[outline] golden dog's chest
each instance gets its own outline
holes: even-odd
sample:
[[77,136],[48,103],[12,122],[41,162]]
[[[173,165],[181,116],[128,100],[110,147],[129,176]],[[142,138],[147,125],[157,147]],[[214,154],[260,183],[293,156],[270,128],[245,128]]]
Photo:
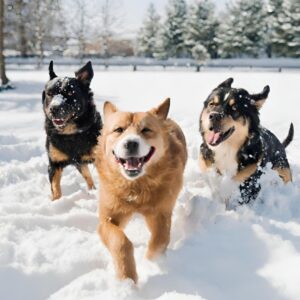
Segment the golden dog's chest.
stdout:
[[124,199],[125,201],[130,203],[133,202],[137,202],[139,198],[138,195],[134,194],[130,195],[127,195],[129,196]]

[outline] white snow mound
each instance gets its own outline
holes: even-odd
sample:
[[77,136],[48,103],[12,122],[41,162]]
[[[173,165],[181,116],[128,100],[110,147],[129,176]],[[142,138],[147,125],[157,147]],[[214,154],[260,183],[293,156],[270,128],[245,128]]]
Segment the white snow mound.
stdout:
[[[167,254],[156,262],[149,262],[144,258],[149,234],[142,218],[136,215],[125,231],[134,244],[139,280],[137,287],[129,280],[121,282],[115,279],[111,257],[96,235],[98,198],[98,192],[87,192],[84,181],[73,167],[65,168],[62,181],[63,198],[55,202],[50,202],[50,188],[48,180],[41,94],[48,75],[45,71],[15,71],[7,73],[17,88],[0,93],[0,298],[18,300],[60,299],[81,300],[90,299],[170,300],[205,300],[300,299],[300,146],[299,133],[300,127],[299,108],[299,73],[269,73],[207,72],[201,73],[161,72],[96,72],[92,84],[98,109],[102,111],[103,100],[111,100],[122,109],[142,111],[157,105],[167,97],[171,97],[171,107],[170,116],[181,125],[187,138],[189,158],[185,173],[185,185],[179,197],[173,216],[172,238]],[[271,88],[271,93],[261,113],[262,124],[273,131],[282,141],[286,135],[291,121],[295,127],[295,139],[286,151],[292,168],[294,181],[285,186],[274,171],[268,170],[262,179],[263,185],[260,197],[252,206],[241,206],[233,210],[225,210],[224,204],[213,197],[199,170],[197,160],[201,139],[198,130],[198,120],[203,102],[212,89],[225,79],[231,76],[235,78],[234,86],[247,88],[250,92],[260,92],[267,83]],[[230,188],[230,183],[224,179],[218,182],[225,189]],[[92,174],[99,188],[95,167],[91,166]],[[59,70],[60,75],[72,75]]]

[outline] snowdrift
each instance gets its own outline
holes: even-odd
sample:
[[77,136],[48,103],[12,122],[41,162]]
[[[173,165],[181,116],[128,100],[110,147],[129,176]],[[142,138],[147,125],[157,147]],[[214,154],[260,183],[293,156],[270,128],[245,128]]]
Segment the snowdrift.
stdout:
[[[146,110],[156,105],[166,97],[171,96],[171,117],[177,120],[185,132],[188,143],[189,158],[185,173],[185,184],[177,203],[173,218],[172,239],[166,256],[155,262],[149,262],[144,257],[149,234],[142,218],[136,215],[125,231],[134,244],[140,283],[136,287],[129,281],[120,282],[115,280],[112,262],[108,252],[101,243],[96,233],[97,217],[97,192],[88,193],[81,177],[74,168],[69,167],[65,170],[62,182],[63,197],[57,202],[50,202],[50,188],[47,175],[47,158],[45,153],[41,93],[48,76],[46,71],[15,71],[7,73],[18,89],[0,93],[0,298],[18,300],[59,299],[127,299],[192,300],[273,299],[300,299],[300,150],[299,134],[300,122],[298,109],[299,105],[299,73],[256,73],[212,72],[199,73],[137,72],[96,72],[92,85],[97,105],[101,112],[103,100],[111,100],[124,110]],[[272,89],[261,115],[262,124],[270,129],[281,139],[285,138],[291,121],[295,124],[295,139],[287,151],[295,182],[284,185],[273,170],[268,170],[262,179],[264,185],[259,198],[252,206],[241,206],[233,210],[225,210],[224,204],[213,198],[199,170],[197,159],[201,139],[198,133],[198,119],[203,102],[211,90],[219,83],[230,76],[235,78],[234,86],[244,87],[252,92],[260,91],[267,83]],[[230,188],[230,182],[225,178],[219,182],[226,189]],[[95,167],[91,167],[93,176],[99,188]],[[65,74],[62,69],[58,69],[57,74]]]

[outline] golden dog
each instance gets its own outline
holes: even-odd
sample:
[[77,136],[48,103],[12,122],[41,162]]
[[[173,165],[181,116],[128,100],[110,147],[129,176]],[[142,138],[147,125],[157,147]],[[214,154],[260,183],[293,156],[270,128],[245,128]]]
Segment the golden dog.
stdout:
[[185,137],[179,126],[167,117],[170,105],[170,99],[166,99],[161,105],[147,112],[132,113],[119,111],[111,102],[104,103],[104,125],[102,135],[96,153],[96,165],[101,183],[100,194],[100,219],[98,232],[103,242],[110,252],[113,258],[117,275],[121,279],[130,278],[137,283],[137,277],[133,246],[123,230],[133,213],[140,213],[145,217],[146,223],[151,233],[151,238],[149,242],[146,257],[151,260],[165,251],[170,240],[171,218],[174,205],[183,183],[183,174],[187,156]]

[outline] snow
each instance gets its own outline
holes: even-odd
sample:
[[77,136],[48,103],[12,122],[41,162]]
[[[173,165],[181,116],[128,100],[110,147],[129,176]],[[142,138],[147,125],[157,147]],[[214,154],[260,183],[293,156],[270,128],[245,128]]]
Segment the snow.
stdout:
[[[155,262],[149,262],[144,257],[149,234],[142,218],[136,215],[125,231],[134,244],[139,280],[138,286],[134,286],[131,281],[118,282],[115,278],[111,257],[100,241],[96,233],[98,192],[88,192],[81,177],[73,167],[66,168],[62,180],[63,197],[57,202],[50,202],[50,188],[47,175],[47,158],[44,147],[45,139],[41,98],[42,90],[48,76],[46,71],[15,71],[7,72],[17,89],[0,93],[0,283],[0,298],[17,300],[60,299],[118,299],[143,300],[147,299],[172,300],[183,299],[192,300],[273,299],[300,299],[300,171],[299,108],[299,73],[234,72],[230,71],[193,73],[189,72],[96,72],[92,84],[98,108],[101,112],[104,100],[110,100],[123,109],[139,111],[149,109],[158,104],[167,97],[171,97],[170,116],[182,126],[187,138],[189,158],[185,173],[185,183],[174,211],[171,243],[166,255]],[[251,206],[241,206],[233,210],[226,210],[225,205],[214,198],[199,170],[197,158],[201,141],[198,131],[198,120],[203,102],[213,88],[228,77],[236,79],[232,86],[247,88],[250,92],[260,92],[266,84],[270,85],[271,92],[261,112],[262,124],[271,130],[282,140],[286,137],[291,120],[295,127],[295,138],[287,152],[295,182],[284,185],[272,169],[262,178],[263,186],[260,198]],[[219,182],[226,194],[232,185],[226,177]],[[61,68],[56,72],[62,75],[71,75],[69,67],[66,72]],[[95,167],[91,167],[93,176],[99,188]]]
[[55,95],[52,100],[51,103],[52,106],[60,106],[64,101],[65,103],[65,98],[60,94],[56,95]]

